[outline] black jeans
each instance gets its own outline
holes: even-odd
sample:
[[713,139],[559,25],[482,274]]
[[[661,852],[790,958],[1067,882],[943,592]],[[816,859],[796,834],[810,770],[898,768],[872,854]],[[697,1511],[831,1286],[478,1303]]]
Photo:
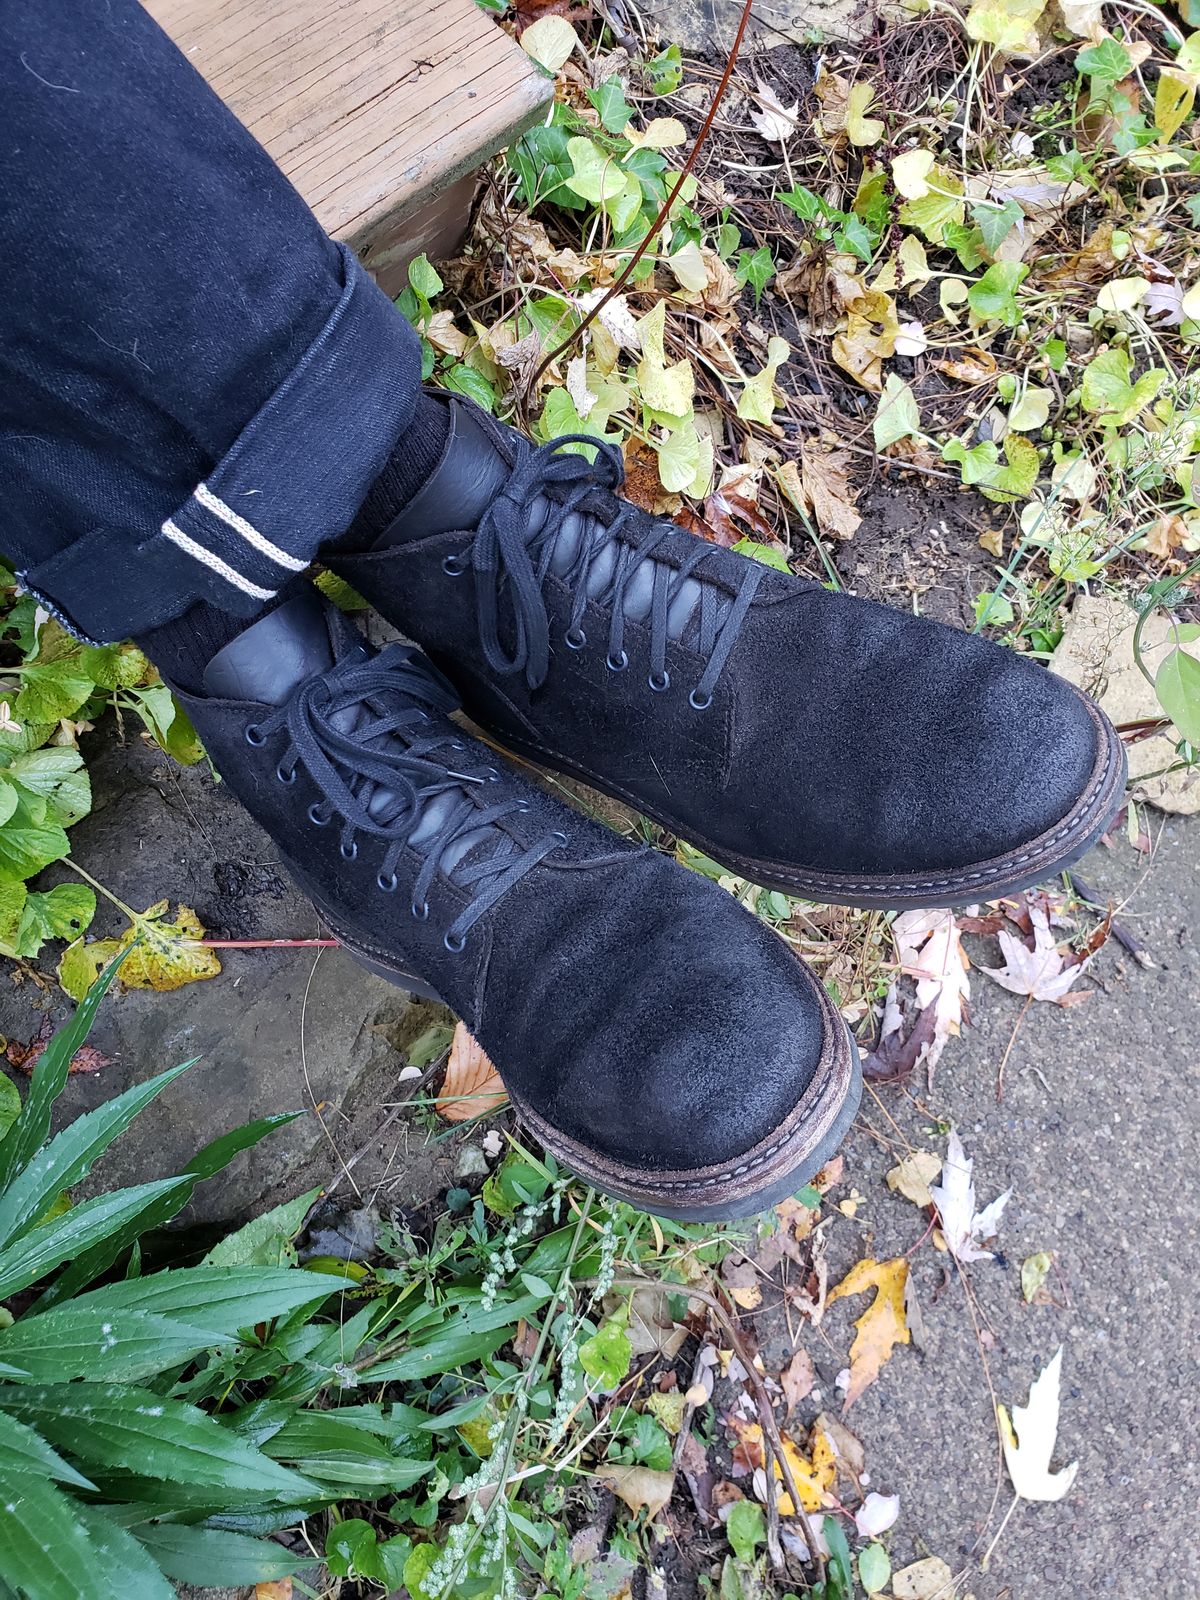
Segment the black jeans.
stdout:
[[79,634],[109,642],[168,621],[201,599],[249,616],[311,561],[320,543],[346,529],[413,413],[420,380],[416,336],[346,249],[330,240],[286,178],[135,0],[0,0],[0,548],[28,587]]

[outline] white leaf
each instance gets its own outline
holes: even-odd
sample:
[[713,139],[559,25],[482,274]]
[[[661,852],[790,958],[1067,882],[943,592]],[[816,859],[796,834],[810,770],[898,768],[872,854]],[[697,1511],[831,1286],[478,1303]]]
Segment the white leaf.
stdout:
[[1022,1499],[1037,1501],[1059,1501],[1068,1493],[1074,1483],[1078,1468],[1078,1461],[1057,1472],[1050,1471],[1050,1462],[1055,1446],[1058,1427],[1062,1352],[1062,1346],[1031,1386],[1028,1404],[1023,1407],[1014,1405],[1011,1423],[1005,1407],[998,1405],[997,1411],[1006,1463],[1014,1489]]
[[905,199],[916,200],[924,198],[930,191],[926,179],[934,164],[935,158],[933,151],[918,148],[904,153],[894,159],[892,163],[892,175],[896,189]]
[[549,15],[539,19],[525,28],[520,37],[520,44],[527,54],[551,73],[557,73],[569,58],[579,42],[575,29],[564,17]]
[[933,1041],[923,1058],[932,1072],[949,1038],[958,1034],[965,1018],[970,992],[967,959],[962,947],[960,933],[952,910],[906,911],[893,924],[893,932],[901,965],[904,971],[917,979],[916,1001],[920,1012],[934,1006],[935,1033]]
[[922,323],[914,320],[900,325],[894,341],[894,353],[899,356],[916,357],[925,353],[927,346],[927,339]]
[[898,1495],[885,1496],[871,1491],[855,1515],[855,1524],[861,1538],[874,1539],[892,1527],[899,1516],[900,1499]]
[[1124,312],[1133,309],[1144,299],[1150,288],[1150,281],[1140,275],[1127,278],[1110,280],[1101,286],[1097,295],[1097,305],[1102,310],[1110,312]]
[[[1029,908],[1035,936],[1035,946],[1031,951],[1020,937],[1003,929],[997,935],[1006,964],[999,968],[981,967],[997,983],[1011,992],[1042,1001],[1062,1004],[1065,996],[1090,963],[1090,958],[1068,967],[1051,930],[1045,909],[1032,903]],[[1083,997],[1073,996],[1072,1001]]]
[[783,144],[796,133],[799,109],[798,101],[786,108],[776,92],[760,82],[757,86],[757,94],[763,108],[751,114],[751,123],[766,142]]
[[992,1259],[992,1251],[981,1248],[983,1241],[995,1236],[1005,1207],[1012,1193],[1011,1189],[1007,1190],[980,1213],[975,1212],[976,1195],[972,1177],[973,1161],[967,1158],[956,1128],[951,1128],[941,1185],[930,1185],[930,1193],[939,1213],[942,1231],[949,1249],[960,1263]]
[[598,398],[588,389],[587,378],[586,357],[576,356],[568,363],[566,383],[566,388],[581,420],[586,420]]

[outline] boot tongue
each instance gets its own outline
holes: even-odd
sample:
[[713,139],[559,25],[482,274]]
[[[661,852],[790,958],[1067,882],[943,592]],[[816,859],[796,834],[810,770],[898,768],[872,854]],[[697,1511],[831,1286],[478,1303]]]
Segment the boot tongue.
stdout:
[[316,591],[303,593],[279,607],[239,635],[212,658],[203,675],[204,692],[216,698],[246,700],[277,706],[284,704],[299,684],[333,666],[335,657],[323,604]]
[[373,550],[389,548],[411,539],[476,527],[486,509],[501,491],[512,468],[468,406],[451,401],[448,440],[439,463],[432,476],[375,543]]

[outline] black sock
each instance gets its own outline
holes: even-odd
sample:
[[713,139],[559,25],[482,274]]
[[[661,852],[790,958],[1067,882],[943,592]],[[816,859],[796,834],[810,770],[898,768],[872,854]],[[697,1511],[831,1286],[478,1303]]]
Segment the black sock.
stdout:
[[422,391],[419,395],[413,422],[399,441],[383,470],[373,483],[353,523],[342,535],[323,546],[323,551],[366,551],[422,488],[437,467],[446,444],[449,428],[449,407]]
[[239,616],[200,601],[179,617],[138,636],[134,641],[171,683],[190,693],[201,693],[204,670],[215,655],[235,638],[294,595],[299,584],[290,584],[286,590],[264,605],[262,611],[252,618]]

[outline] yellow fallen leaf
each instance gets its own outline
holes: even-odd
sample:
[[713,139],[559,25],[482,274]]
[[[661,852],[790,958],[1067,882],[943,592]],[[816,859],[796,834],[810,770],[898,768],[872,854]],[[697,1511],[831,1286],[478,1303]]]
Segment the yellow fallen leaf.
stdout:
[[80,1001],[101,970],[123,951],[129,950],[118,975],[121,988],[139,988],[167,991],[220,974],[222,966],[215,950],[196,943],[204,938],[206,932],[192,908],[181,904],[174,922],[169,919],[169,901],[163,899],[140,914],[126,907],[132,923],[119,938],[98,940],[86,945],[81,939],[68,947],[59,963],[58,978],[65,991]]
[[442,1089],[436,1101],[436,1111],[445,1119],[452,1122],[464,1121],[493,1111],[507,1101],[507,1092],[494,1065],[460,1020],[456,1025]]
[[[801,1507],[806,1512],[816,1512],[828,1503],[827,1491],[832,1487],[836,1476],[836,1458],[832,1443],[820,1427],[814,1427],[810,1441],[811,1459],[803,1454],[793,1440],[786,1436],[782,1438],[783,1451],[800,1497]],[[737,1429],[747,1460],[752,1463],[765,1461],[768,1451],[760,1424],[754,1423]],[[790,1493],[786,1489],[776,1497],[780,1516],[794,1516],[796,1512]],[[784,1483],[784,1474],[777,1458],[770,1452],[776,1483]]]
[[828,1303],[873,1289],[876,1296],[855,1325],[857,1332],[850,1351],[850,1380],[843,1411],[847,1411],[854,1402],[878,1376],[882,1366],[890,1357],[896,1345],[911,1342],[905,1314],[904,1296],[908,1273],[908,1263],[903,1257],[880,1262],[867,1258],[857,1263],[828,1296]]
[[937,1557],[929,1557],[916,1562],[893,1574],[892,1581],[892,1590],[895,1600],[952,1600],[954,1584],[952,1571],[945,1561]]
[[942,1162],[938,1155],[928,1150],[918,1150],[904,1158],[887,1173],[886,1180],[889,1189],[900,1194],[922,1208],[933,1203],[928,1186],[935,1181],[941,1170]]
[[551,15],[540,18],[524,29],[519,41],[526,53],[552,74],[557,73],[579,44],[579,39],[573,26],[561,16]]
[[1161,72],[1155,94],[1154,123],[1164,144],[1170,140],[1189,116],[1195,103],[1197,85],[1200,80],[1196,73],[1180,71],[1170,67],[1164,67]]
[[1045,8],[1046,0],[974,0],[967,14],[966,27],[969,37],[976,41],[989,43],[1006,52],[1025,52],[1037,47],[1036,24]]
[[934,167],[935,157],[934,152],[921,148],[916,148],[903,153],[892,160],[892,178],[898,193],[906,200],[920,200],[929,193],[928,177]]
[[597,1474],[598,1481],[613,1490],[633,1512],[646,1509],[650,1521],[669,1503],[674,1485],[674,1475],[670,1472],[657,1471],[641,1466],[617,1464],[606,1465]]
[[846,326],[832,340],[832,354],[838,365],[866,388],[877,393],[883,389],[882,362],[893,355],[900,323],[891,296],[877,290],[863,288],[858,296],[846,305]]
[[256,1584],[254,1594],[255,1600],[292,1600],[293,1594],[293,1583],[291,1577],[286,1577],[281,1579],[264,1581]]
[[845,125],[846,132],[851,144],[857,147],[866,147],[879,143],[886,131],[885,123],[875,118],[869,118],[864,115],[873,100],[875,91],[872,85],[866,82],[858,82],[850,89],[847,101]]
[[762,1290],[757,1282],[743,1287],[735,1287],[730,1290],[731,1297],[740,1308],[748,1310],[754,1310],[762,1304]]

